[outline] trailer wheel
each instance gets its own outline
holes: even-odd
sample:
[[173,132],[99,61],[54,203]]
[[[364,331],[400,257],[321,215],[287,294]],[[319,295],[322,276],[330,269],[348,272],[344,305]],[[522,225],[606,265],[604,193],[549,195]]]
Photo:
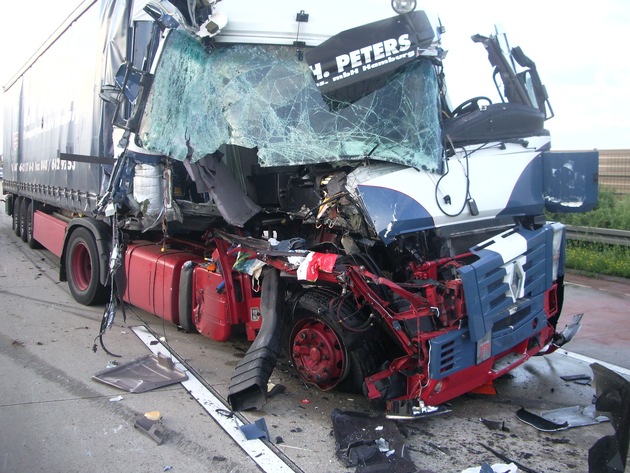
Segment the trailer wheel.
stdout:
[[12,227],[16,236],[21,236],[20,219],[20,210],[22,198],[20,197],[15,197],[13,202],[12,223]]
[[92,234],[88,229],[82,227],[76,229],[69,237],[66,253],[66,268],[68,284],[71,293],[75,300],[84,305],[93,305],[102,303],[106,301],[109,294],[107,288],[101,284],[99,279],[100,269],[100,261],[97,248],[96,243]]
[[37,202],[31,201],[28,206],[26,212],[26,223],[25,227],[26,233],[26,241],[28,245],[32,249],[38,249],[42,247],[40,243],[35,240],[33,236],[34,228],[34,213],[37,208]]
[[[360,392],[365,377],[376,372],[384,357],[383,350],[372,329],[360,332],[353,332],[346,330],[335,321],[335,317],[329,308],[331,294],[317,291],[310,291],[299,298],[293,313],[293,324],[289,337],[289,352],[298,374],[305,382],[315,385],[324,390],[335,388],[343,391]],[[351,321],[354,316],[352,306],[343,303],[339,315]]]

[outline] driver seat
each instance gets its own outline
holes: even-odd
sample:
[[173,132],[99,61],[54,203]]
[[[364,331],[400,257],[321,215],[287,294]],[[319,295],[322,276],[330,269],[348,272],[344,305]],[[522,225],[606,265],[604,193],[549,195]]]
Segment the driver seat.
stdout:
[[485,143],[495,141],[506,141],[533,136],[549,135],[548,131],[544,129],[545,115],[538,109],[527,105],[512,103],[494,103],[482,109],[479,109],[450,118],[445,119],[443,125],[444,134],[457,146]]

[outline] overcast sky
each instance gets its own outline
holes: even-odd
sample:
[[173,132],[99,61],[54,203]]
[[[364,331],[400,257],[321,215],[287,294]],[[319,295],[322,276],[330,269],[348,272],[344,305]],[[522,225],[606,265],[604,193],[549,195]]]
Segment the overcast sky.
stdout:
[[[525,2],[501,0],[418,0],[418,7],[438,13],[447,31],[443,38],[445,48],[449,51],[444,65],[451,99],[454,106],[470,97],[484,95],[496,98],[484,47],[471,42],[470,37],[477,33],[487,35],[493,32],[496,23],[507,32],[511,46],[520,45],[527,56],[536,62],[542,79],[547,88],[555,115],[546,125],[551,132],[553,149],[630,149],[630,62],[627,55],[630,42],[630,0],[600,0],[596,2],[579,2],[564,0],[529,0]],[[79,3],[82,0],[31,0],[27,2],[4,2],[0,35],[0,82],[3,86]],[[286,0],[288,5],[297,4],[297,0]]]

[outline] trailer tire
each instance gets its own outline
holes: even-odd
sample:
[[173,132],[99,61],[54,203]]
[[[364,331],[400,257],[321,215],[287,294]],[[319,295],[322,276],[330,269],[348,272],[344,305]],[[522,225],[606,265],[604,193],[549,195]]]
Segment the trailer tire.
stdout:
[[20,207],[19,220],[20,232],[20,236],[23,242],[27,242],[28,232],[28,228],[27,230],[28,224],[27,222],[28,218],[28,210],[30,202],[30,199],[22,198]]
[[107,287],[102,285],[99,278],[100,272],[100,260],[96,243],[93,235],[87,228],[79,227],[74,230],[69,237],[67,247],[65,254],[66,261],[65,262],[68,285],[71,293],[74,299],[81,304],[86,305],[94,305],[104,303],[107,299],[109,292]]
[[[361,392],[365,377],[375,373],[385,357],[383,348],[376,334],[376,329],[369,329],[359,332],[348,331],[335,322],[335,317],[329,307],[331,293],[312,290],[300,296],[294,309],[289,338],[289,353],[298,374],[305,382],[316,385],[323,390],[335,389],[348,392]],[[351,305],[343,303],[339,315],[348,321],[352,319],[354,310]]]
[[12,227],[14,232],[16,236],[21,236],[20,219],[20,210],[22,198],[16,196],[13,202],[12,223]]
[[31,201],[28,206],[26,212],[26,241],[28,245],[31,249],[39,249],[43,246],[35,239],[33,235],[34,231],[34,212],[38,207],[37,202]]

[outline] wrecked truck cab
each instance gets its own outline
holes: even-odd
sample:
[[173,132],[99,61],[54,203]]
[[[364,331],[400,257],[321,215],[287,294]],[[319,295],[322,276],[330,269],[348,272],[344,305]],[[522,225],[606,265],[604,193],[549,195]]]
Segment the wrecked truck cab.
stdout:
[[[353,9],[353,15],[331,15],[332,1],[288,11],[286,2],[191,1],[152,2],[115,24],[134,24],[128,65],[106,74],[100,140],[119,147],[100,160],[87,150],[64,156],[80,169],[99,170],[101,161],[112,162],[97,198],[69,206],[48,189],[19,181],[38,178],[24,165],[19,176],[11,174],[5,188],[16,197],[44,203],[44,210],[33,214],[35,229],[47,223],[56,237],[48,246],[65,248],[65,229],[72,230],[88,210],[112,232],[109,283],[115,284],[102,329],[110,327],[120,298],[184,328],[220,341],[230,339],[234,326],[243,326],[252,345],[230,382],[229,400],[235,410],[258,408],[266,401],[268,379],[283,348],[302,380],[321,389],[358,390],[398,418],[437,412],[432,408],[496,378],[550,346],[567,340],[555,333],[563,296],[565,228],[544,218],[545,207],[581,212],[594,204],[597,154],[553,153],[544,121],[551,116],[546,93],[532,62],[518,50],[505,50],[497,36],[477,38],[488,50],[502,102],[489,104],[475,98],[453,109],[448,102],[439,29],[422,10],[395,15],[386,0]],[[86,245],[96,237],[85,231]]]
[[[535,66],[518,57],[531,70],[519,76],[495,55],[502,54],[497,37],[485,38],[490,58],[506,84],[506,103],[461,108],[443,121],[441,52],[432,27],[423,11],[343,31],[313,48],[301,46],[220,44],[221,34],[209,56],[193,38],[174,32],[165,47],[140,135],[148,149],[168,150],[192,168],[212,156],[241,177],[240,193],[260,205],[263,218],[252,217],[264,234],[304,240],[303,252],[288,256],[250,246],[231,233],[220,236],[255,260],[279,269],[290,284],[289,351],[301,379],[324,389],[361,386],[374,401],[386,401],[395,412],[413,412],[414,399],[441,404],[517,366],[550,342],[561,307],[563,266],[556,250],[564,245],[564,227],[544,222],[544,182],[538,179],[546,162],[541,152],[549,147],[549,134],[544,128],[547,97],[537,90],[539,102],[524,94],[522,78],[536,76]],[[236,405],[257,407],[264,397],[263,364],[245,360],[241,367],[249,365],[251,386],[244,385],[242,368],[233,383],[229,399]],[[213,118],[207,121],[175,120],[191,128],[170,131],[159,117],[188,116],[192,113]],[[205,182],[216,202],[239,200],[218,180]],[[491,188],[468,176],[501,174],[503,180]],[[231,213],[221,212],[226,221],[249,230],[248,219],[233,219],[245,205]],[[195,70],[189,82],[174,73],[183,67]],[[215,153],[229,141],[231,153]],[[251,400],[252,389],[263,397]],[[272,354],[264,363],[274,364]]]
[[[564,227],[544,220],[546,185],[542,178],[550,139],[544,124],[549,106],[533,63],[517,51],[519,60],[529,71],[516,74],[496,37],[482,39],[501,84],[504,102],[483,107],[475,99],[451,112],[443,100],[445,88],[437,31],[424,12],[418,11],[343,30],[316,45],[259,39],[252,44],[239,43],[228,25],[213,38],[211,47],[182,29],[167,31],[153,73],[153,81],[137,136],[142,147],[181,162],[202,204],[213,204],[223,220],[214,220],[207,236],[228,243],[227,253],[236,256],[233,270],[255,280],[273,273],[259,271],[266,266],[282,275],[283,284],[263,285],[259,315],[274,321],[260,327],[256,341],[232,378],[229,400],[236,409],[259,408],[265,400],[266,383],[281,347],[271,341],[285,337],[292,362],[301,379],[322,389],[359,390],[397,416],[417,415],[425,404],[441,404],[511,370],[552,342],[562,301]],[[476,176],[502,176],[492,187]],[[308,23],[309,14],[297,12],[296,24]],[[537,78],[529,96],[525,78]]]

